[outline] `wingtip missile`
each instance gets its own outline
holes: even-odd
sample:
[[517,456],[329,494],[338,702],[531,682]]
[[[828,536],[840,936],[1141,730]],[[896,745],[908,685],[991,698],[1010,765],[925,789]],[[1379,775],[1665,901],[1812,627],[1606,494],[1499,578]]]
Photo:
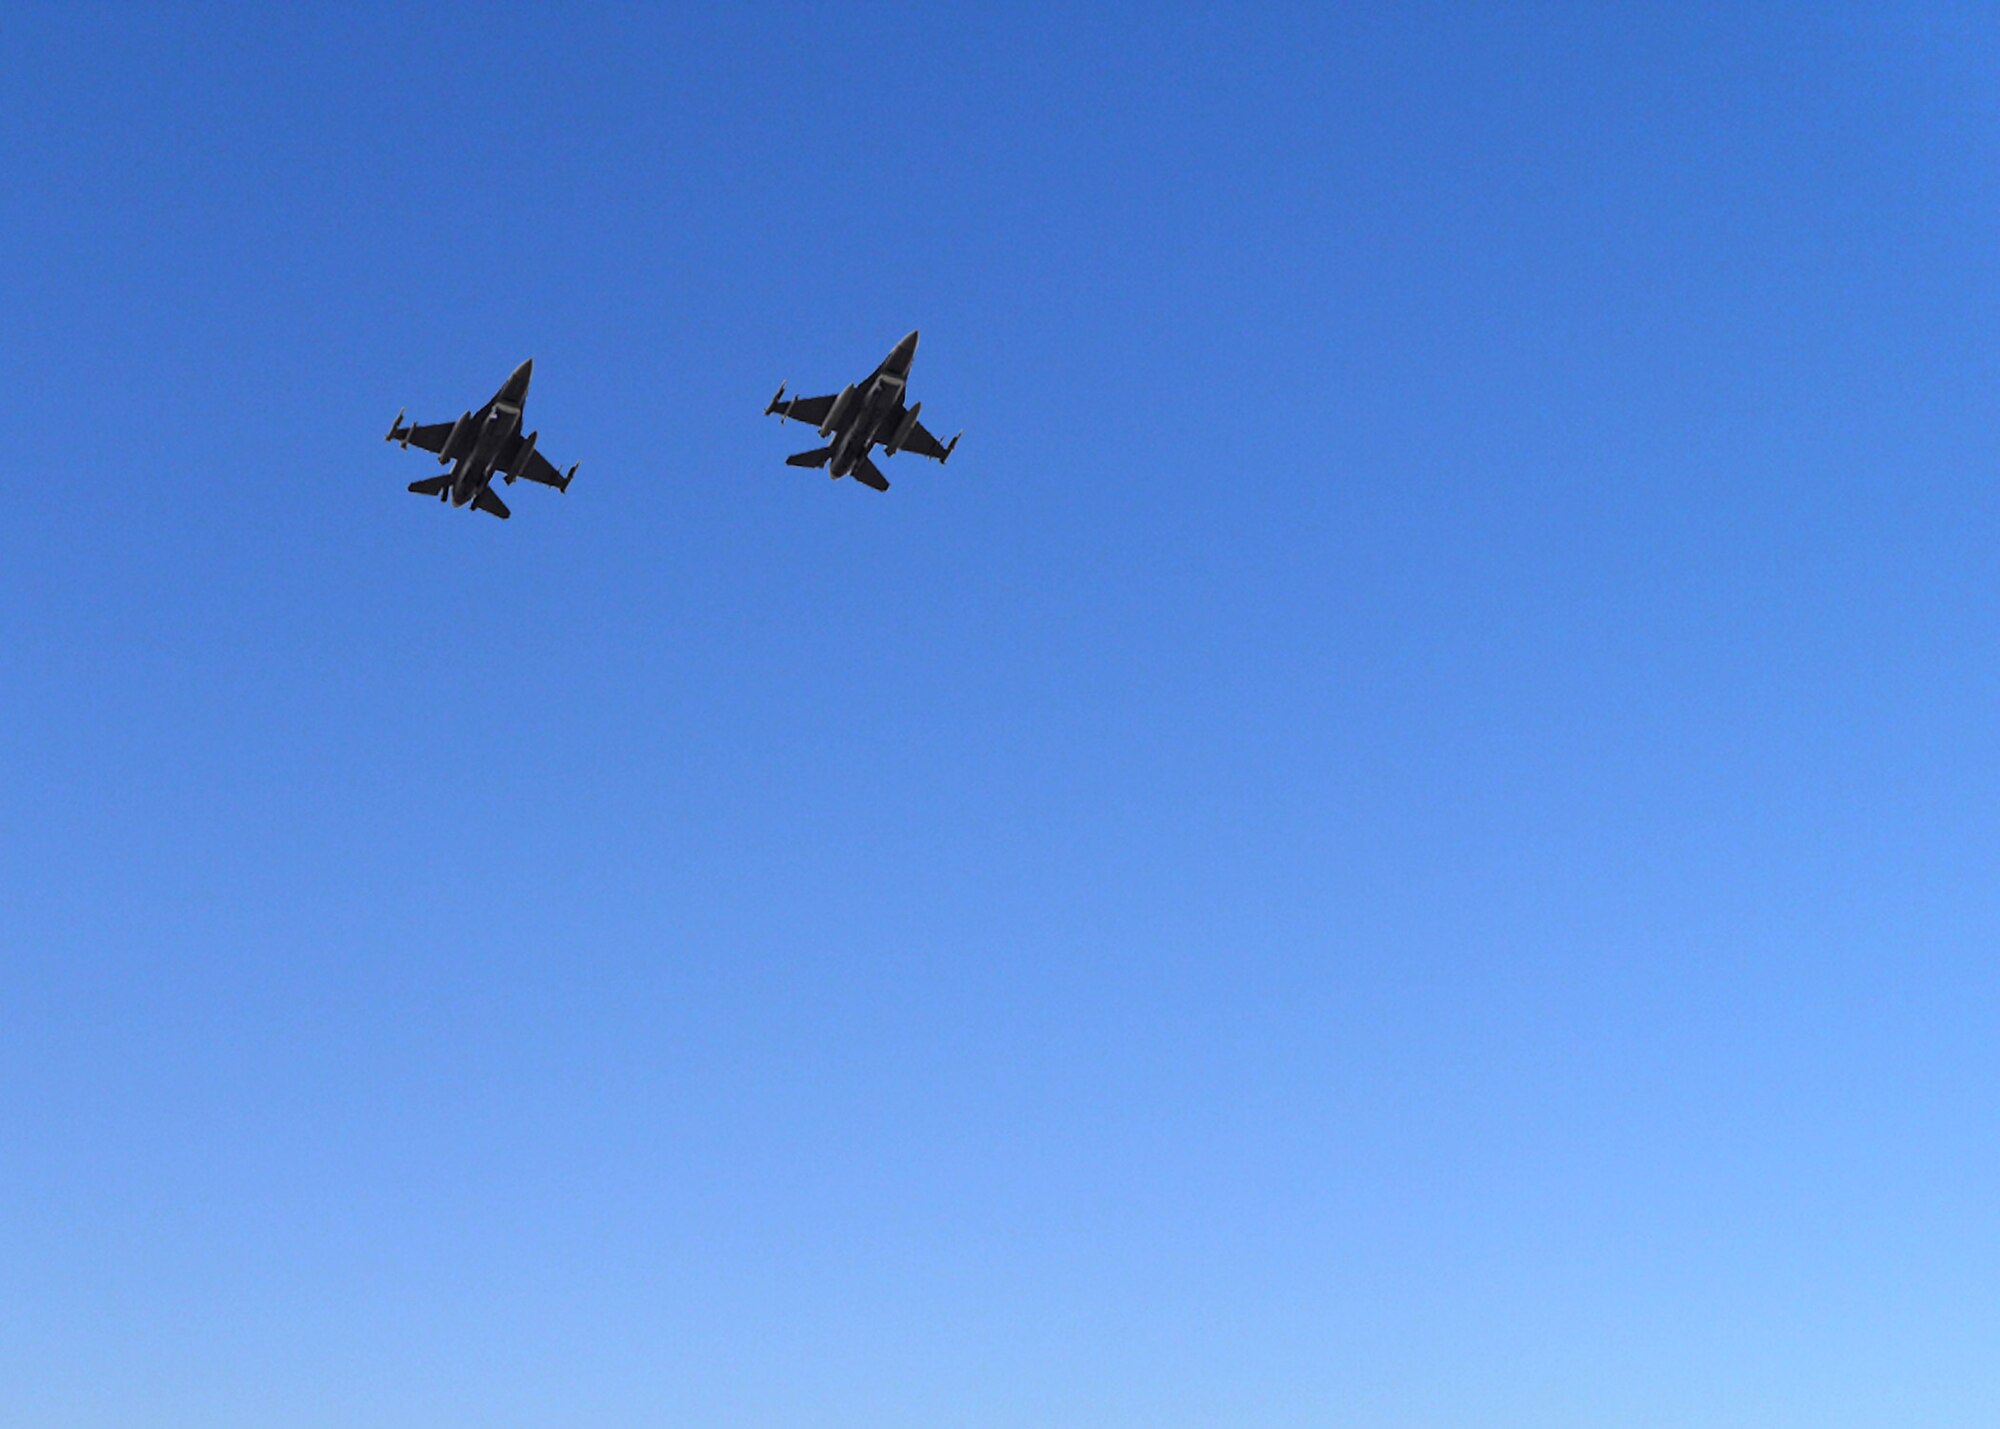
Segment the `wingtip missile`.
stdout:
[[946,446],[943,454],[940,458],[941,465],[947,462],[963,434],[963,430],[955,435]]
[[565,494],[581,463],[573,463],[564,476],[560,491]]
[[401,427],[407,409],[401,409],[385,437],[385,441],[395,441],[401,438],[406,448],[408,443],[408,433]]
[[781,382],[780,386],[767,406],[765,415],[779,414],[782,421],[786,420],[785,414],[779,411],[779,405],[785,395],[786,383]]

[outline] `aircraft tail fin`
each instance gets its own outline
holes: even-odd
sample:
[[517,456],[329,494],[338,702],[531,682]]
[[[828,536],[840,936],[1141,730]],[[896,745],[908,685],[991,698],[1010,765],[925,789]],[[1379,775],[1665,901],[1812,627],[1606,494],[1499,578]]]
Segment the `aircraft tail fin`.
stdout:
[[890,482],[865,454],[851,473],[854,479],[878,491],[885,492],[889,489]]
[[488,487],[481,487],[473,502],[475,508],[489,513],[504,520],[510,517],[510,510],[500,498]]
[[439,496],[451,485],[451,474],[447,474],[411,483],[408,488],[411,493],[427,496]]
[[795,467],[816,468],[824,467],[830,459],[833,451],[831,445],[815,450],[791,455],[786,458],[786,463]]

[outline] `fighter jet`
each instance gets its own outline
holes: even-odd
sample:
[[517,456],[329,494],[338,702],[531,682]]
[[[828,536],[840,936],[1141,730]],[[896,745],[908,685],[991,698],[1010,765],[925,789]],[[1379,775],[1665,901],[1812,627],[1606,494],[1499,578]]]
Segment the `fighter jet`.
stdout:
[[814,424],[822,438],[832,437],[831,445],[787,457],[788,465],[810,468],[828,467],[833,479],[849,476],[879,491],[886,491],[890,484],[870,459],[870,449],[879,443],[888,457],[904,449],[945,463],[963,433],[942,444],[918,420],[921,403],[904,406],[905,388],[920,334],[912,330],[865,380],[831,396],[786,399],[782,383],[765,412]]
[[577,469],[575,464],[566,473],[559,471],[536,450],[537,432],[522,433],[522,411],[532,371],[532,359],[521,364],[489,402],[476,413],[466,412],[453,422],[404,426],[401,411],[385,439],[436,453],[440,464],[454,465],[452,472],[409,484],[409,492],[450,501],[453,506],[471,506],[506,520],[510,510],[491,489],[491,480],[502,472],[508,485],[522,477],[566,491]]

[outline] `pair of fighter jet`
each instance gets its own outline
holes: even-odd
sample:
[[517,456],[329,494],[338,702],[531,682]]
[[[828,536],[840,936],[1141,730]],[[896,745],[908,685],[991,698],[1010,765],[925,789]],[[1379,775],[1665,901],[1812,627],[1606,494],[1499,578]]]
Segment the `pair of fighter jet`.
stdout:
[[[789,465],[813,469],[827,468],[834,479],[849,476],[879,492],[890,485],[869,455],[878,444],[886,457],[905,450],[945,463],[958,443],[958,436],[943,444],[919,422],[921,403],[905,404],[905,394],[919,336],[912,330],[868,377],[829,396],[786,399],[783,383],[765,410],[767,415],[810,422],[830,444],[786,458]],[[508,519],[511,510],[491,488],[496,475],[509,485],[522,478],[566,491],[578,467],[560,470],[537,450],[538,431],[523,432],[523,412],[532,371],[532,359],[521,364],[486,405],[451,422],[405,425],[400,411],[385,439],[433,453],[451,472],[409,484],[409,491]]]

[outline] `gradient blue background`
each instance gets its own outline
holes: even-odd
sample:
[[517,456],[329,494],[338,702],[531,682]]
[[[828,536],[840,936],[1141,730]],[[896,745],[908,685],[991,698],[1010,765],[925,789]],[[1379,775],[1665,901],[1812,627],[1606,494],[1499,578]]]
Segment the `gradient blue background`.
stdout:
[[[0,1422],[25,1426],[1991,1425],[2000,1421],[2000,563],[1994,480],[2000,421],[2000,22],[1990,9],[1767,8],[1758,19],[1617,6],[1233,7],[825,6],[224,9],[30,5],[11,10],[0,56],[0,379]],[[913,395],[963,444],[950,467],[896,460],[888,497],[782,466],[811,436],[758,415],[774,386],[833,391],[921,326]],[[583,469],[569,495],[516,486],[505,525],[404,494],[431,465],[380,440],[399,405],[428,421],[476,403],[530,354],[544,450]]]

